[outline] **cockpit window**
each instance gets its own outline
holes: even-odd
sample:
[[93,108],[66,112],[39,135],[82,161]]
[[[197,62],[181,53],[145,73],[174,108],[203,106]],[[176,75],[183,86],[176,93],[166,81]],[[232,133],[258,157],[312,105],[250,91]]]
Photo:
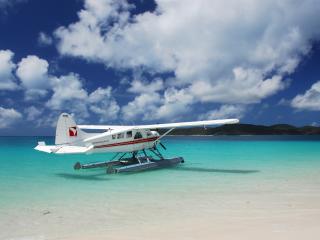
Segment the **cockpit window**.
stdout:
[[142,138],[142,134],[140,132],[136,132],[135,137],[134,135],[134,139],[138,139]]
[[147,137],[153,136],[152,135],[152,134],[150,130],[148,131],[147,132]]
[[128,131],[126,134],[127,139],[128,138],[132,138],[132,131]]
[[124,138],[124,133],[119,133],[118,135],[117,133],[117,138],[120,139],[120,138]]

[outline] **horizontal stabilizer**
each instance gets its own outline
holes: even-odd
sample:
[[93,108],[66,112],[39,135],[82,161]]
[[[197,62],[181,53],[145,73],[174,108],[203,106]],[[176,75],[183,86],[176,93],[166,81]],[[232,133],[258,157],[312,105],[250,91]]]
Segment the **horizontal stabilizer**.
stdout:
[[62,145],[47,145],[43,142],[39,142],[37,146],[33,149],[40,151],[48,153],[62,154],[66,154],[89,153],[93,148],[93,146],[86,147],[82,146],[78,146]]
[[52,153],[52,147],[55,147],[53,146],[49,146],[44,143],[46,142],[38,142],[38,145],[33,149],[40,151],[50,153]]

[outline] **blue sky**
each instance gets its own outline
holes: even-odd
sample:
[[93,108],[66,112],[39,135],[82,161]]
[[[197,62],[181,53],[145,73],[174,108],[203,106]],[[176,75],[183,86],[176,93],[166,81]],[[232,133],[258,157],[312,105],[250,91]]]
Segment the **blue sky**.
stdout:
[[0,135],[24,135],[53,134],[56,120],[61,112],[73,113],[78,123],[129,124],[167,122],[238,117],[243,123],[266,124],[286,123],[298,125],[320,125],[320,66],[320,21],[318,17],[320,7],[315,0],[298,1],[292,0],[280,1],[256,1],[242,0],[229,2],[212,0],[190,1],[139,0],[135,1],[91,0],[47,0],[0,0]]

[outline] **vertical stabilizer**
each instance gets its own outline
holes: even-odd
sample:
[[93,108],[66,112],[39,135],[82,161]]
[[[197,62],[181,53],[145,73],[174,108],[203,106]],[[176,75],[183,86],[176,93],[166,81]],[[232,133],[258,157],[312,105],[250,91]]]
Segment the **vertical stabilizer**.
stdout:
[[57,124],[56,131],[55,143],[56,145],[63,144],[71,144],[81,140],[85,138],[85,133],[77,127],[77,126],[71,115],[66,113],[62,113],[59,117]]

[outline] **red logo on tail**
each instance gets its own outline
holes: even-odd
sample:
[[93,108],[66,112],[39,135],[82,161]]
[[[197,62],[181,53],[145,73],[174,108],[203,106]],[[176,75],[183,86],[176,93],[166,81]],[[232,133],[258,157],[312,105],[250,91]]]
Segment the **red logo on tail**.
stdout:
[[69,127],[69,136],[72,137],[76,137],[77,135],[77,127]]

